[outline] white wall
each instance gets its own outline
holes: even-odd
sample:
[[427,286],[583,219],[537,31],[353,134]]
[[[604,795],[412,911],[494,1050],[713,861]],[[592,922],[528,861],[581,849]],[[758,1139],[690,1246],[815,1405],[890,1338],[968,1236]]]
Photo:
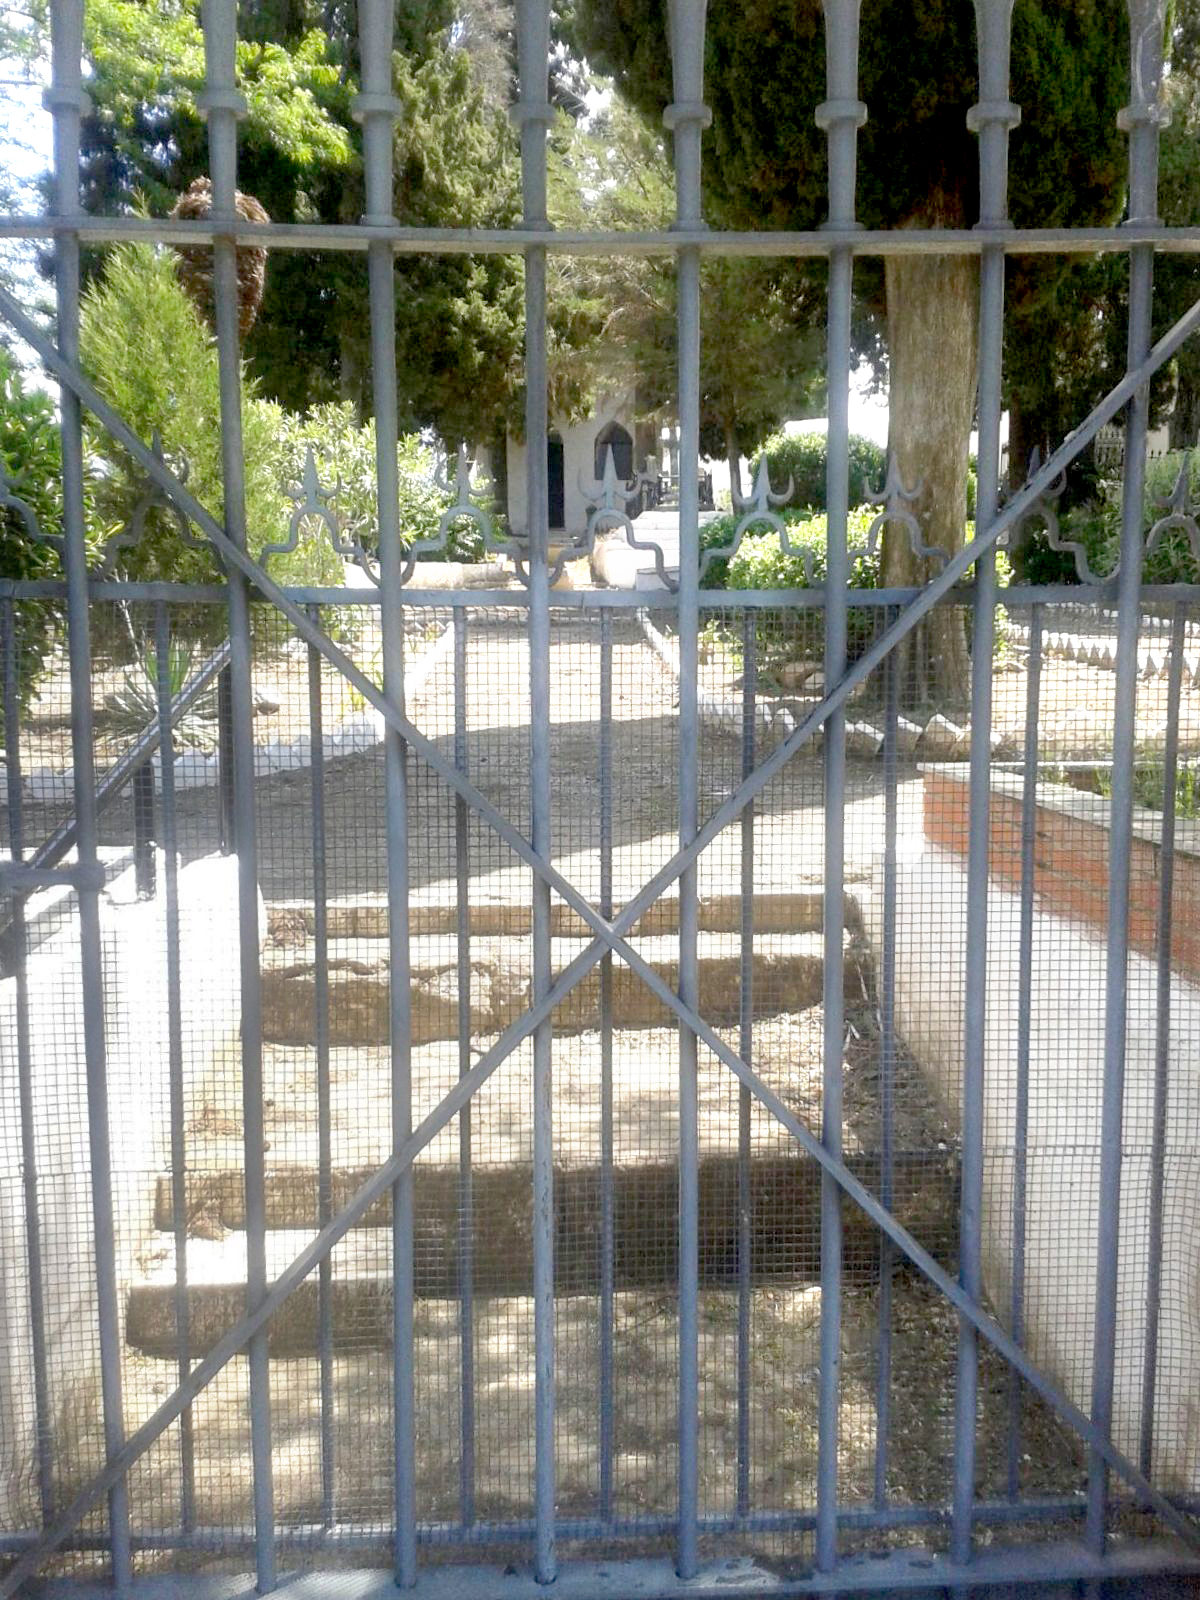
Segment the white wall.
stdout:
[[[83,1032],[78,921],[74,913],[27,961],[33,1140],[36,1159],[52,1424],[58,1469],[67,1472],[80,1427],[90,1426],[99,1406],[88,1108]],[[154,1182],[168,1164],[170,1095],[164,881],[160,856],[157,899],[139,903],[132,892],[132,872],[115,881],[101,903],[108,1107],[119,1283],[127,1283],[134,1258],[152,1230]],[[5,1266],[4,1292],[0,1296],[0,1530],[27,1528],[36,1517],[35,1405],[21,1130],[16,978],[0,980],[0,1250]],[[238,1035],[240,1007],[235,857],[215,857],[191,863],[179,875],[181,1015],[185,1104],[194,1103],[194,1089]]]
[[[1101,1109],[1104,1063],[1105,946],[1072,923],[1037,911],[1033,936],[1027,1199],[1026,1341],[1034,1358],[1085,1413],[1090,1412],[1100,1203]],[[1172,981],[1168,1135],[1164,1186],[1161,1313],[1151,1477],[1159,1487],[1200,1492],[1200,997],[1200,989],[1176,976]],[[899,868],[897,916],[897,1027],[913,1054],[932,1079],[952,1119],[961,1117],[966,950],[966,872],[945,853],[932,848]],[[1113,1439],[1136,1462],[1141,1444],[1140,1408],[1146,1344],[1158,975],[1154,963],[1132,954],[1129,965]],[[983,1243],[985,1290],[1004,1321],[1011,1290],[1019,971],[1019,898],[995,887],[989,893],[985,1058]],[[878,955],[882,937],[882,884],[862,904],[865,927]]]
[[[561,437],[564,447],[564,531],[574,538],[586,531],[588,506],[596,500],[582,491],[580,483],[589,488],[595,484],[594,448],[597,435],[612,421],[620,422],[636,440],[632,409],[627,396],[602,398],[594,415],[579,423],[570,423],[560,417],[551,417],[551,428]],[[526,445],[516,442],[510,434],[507,445],[508,501],[509,522],[515,534],[524,535],[529,531],[526,486]],[[635,442],[634,469],[643,469],[644,461],[638,460]]]

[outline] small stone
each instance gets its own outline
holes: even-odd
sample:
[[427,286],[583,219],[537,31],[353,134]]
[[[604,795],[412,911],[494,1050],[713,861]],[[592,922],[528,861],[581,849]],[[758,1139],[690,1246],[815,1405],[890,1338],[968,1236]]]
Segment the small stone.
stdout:
[[847,754],[871,759],[877,756],[883,744],[883,735],[871,725],[863,722],[848,723],[845,732]]
[[789,692],[805,688],[815,676],[823,679],[819,664],[810,660],[798,660],[784,663],[776,675],[781,686]]
[[923,732],[921,725],[901,716],[896,719],[895,737],[897,753],[901,756],[910,757],[915,754]]
[[918,754],[926,760],[946,760],[952,758],[956,747],[966,731],[940,714],[935,714],[926,725],[918,742]]

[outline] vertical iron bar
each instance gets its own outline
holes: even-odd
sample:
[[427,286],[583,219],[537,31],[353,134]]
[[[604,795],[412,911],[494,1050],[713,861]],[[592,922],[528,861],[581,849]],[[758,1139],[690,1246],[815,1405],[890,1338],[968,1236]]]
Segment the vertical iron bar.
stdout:
[[232,694],[232,668],[227,666],[219,673],[217,681],[218,763],[218,834],[221,853],[228,855],[237,850],[234,834],[234,793],[233,782],[234,760]]
[[[89,1149],[104,1440],[109,1458],[119,1450],[124,1440],[120,1328],[112,1186],[104,986],[98,889],[81,885],[78,890],[83,1028],[89,1127]],[[98,833],[95,797],[92,696],[81,405],[72,390],[64,384],[60,388],[60,422],[74,778],[77,857],[80,868],[98,868]],[[56,236],[55,261],[58,349],[65,361],[79,363],[80,245],[69,225],[80,217],[79,175],[80,121],[90,103],[81,86],[83,0],[62,0],[51,9],[52,83],[45,98],[54,122],[54,213],[67,227]],[[113,1583],[119,1595],[126,1592],[132,1580],[127,1479],[122,1477],[108,1494]]]
[[[548,532],[546,250],[536,246],[525,251],[525,335],[527,495],[530,562],[529,615],[532,845],[548,861],[552,848],[550,768],[550,646]],[[547,1018],[534,1032],[533,1271],[535,1348],[535,1578],[549,1585],[557,1575],[555,1540],[555,1383],[552,1018]],[[525,227],[546,226],[547,132],[552,115],[548,99],[549,17],[547,0],[521,0],[518,7],[519,101],[512,114],[520,130],[523,214]],[[540,878],[532,886],[533,934],[533,995],[536,1003],[548,990],[552,980],[550,890]]]
[[154,849],[155,819],[155,792],[153,766],[148,760],[134,772],[132,786],[133,796],[134,858],[135,889],[138,899],[148,899],[154,897],[156,875]]
[[[1108,1434],[1112,1427],[1119,1264],[1123,1112],[1128,992],[1128,928],[1138,669],[1139,599],[1142,565],[1142,520],[1150,389],[1147,384],[1135,394],[1127,413],[1124,467],[1110,824],[1104,1070],[1102,1101],[1096,1296],[1091,1420]],[[1159,102],[1166,0],[1130,0],[1131,102],[1119,119],[1129,134],[1129,225],[1157,221],[1158,130],[1165,118]],[[1150,347],[1154,252],[1152,246],[1131,247],[1127,361],[1131,368],[1142,362]],[[1090,1450],[1085,1543],[1099,1557],[1106,1548],[1109,1475],[1104,1459]]]
[[[1033,940],[1036,863],[1038,755],[1042,657],[1042,607],[1035,605],[1031,611],[1026,695],[1022,805],[1016,1105],[1015,1110],[1012,1232],[1013,1244],[1010,1320],[1013,1339],[1024,1341],[1025,1287],[1027,1232],[1027,1180],[1030,1072],[1033,1000]],[[1008,1495],[1019,1499],[1020,1485],[1022,1379],[1013,1368],[1009,1381]]]
[[[830,255],[827,316],[828,445],[827,450],[827,557],[824,667],[824,683],[833,684],[845,674],[847,659],[849,412],[853,255],[849,248],[837,248]],[[843,1141],[844,954],[845,714],[840,710],[827,720],[824,731],[824,936],[822,1141],[833,1156],[841,1158]],[[842,1263],[842,1196],[836,1183],[824,1172],[821,1181],[821,1292],[816,1564],[825,1573],[836,1567],[841,1346]],[[858,93],[859,0],[825,0],[827,99],[816,110],[815,121],[827,134],[829,169],[829,230],[834,233],[855,227],[857,132],[867,115]]]
[[[39,1170],[33,1090],[27,959],[26,895],[16,892],[8,934],[12,956],[15,990],[21,1157],[33,1372],[39,1505],[43,1526],[51,1521],[54,1505],[54,1478],[51,1423],[51,1401],[47,1362],[46,1315],[39,1185]],[[20,730],[19,659],[17,649],[15,607],[9,598],[0,607],[0,628],[3,638],[3,700],[10,859],[17,864],[24,860],[24,841]]]
[[[894,1175],[894,1122],[896,1066],[896,1028],[895,1024],[897,867],[899,671],[894,652],[887,657],[885,668],[885,725],[883,755],[885,806],[883,921],[879,995],[880,1019],[880,1110],[882,1129],[880,1160],[880,1202],[890,1210],[893,1203]],[[892,1275],[896,1251],[886,1235],[880,1241],[879,1316],[879,1347],[876,1381],[876,1438],[874,1494],[876,1509],[886,1508],[892,1371]],[[897,612],[889,607],[886,622],[893,621]]]
[[[737,1435],[737,1512],[744,1517],[750,1512],[751,1394],[750,1336],[751,1332],[752,1207],[751,1178],[751,1095],[745,1085],[739,1087],[738,1122],[738,1250]],[[741,934],[739,1054],[748,1065],[753,1065],[754,1017],[753,993],[755,840],[754,825],[755,802],[751,801],[743,810],[741,822]],[[742,616],[743,678],[742,717],[742,779],[751,775],[755,764],[755,722],[757,687],[757,613],[747,608]]]
[[[458,1268],[461,1402],[459,1481],[461,1522],[468,1527],[475,1519],[474,1234],[473,1135],[472,1106],[469,1100],[459,1114]],[[460,1079],[471,1071],[470,837],[468,808],[463,797],[455,796],[455,818],[458,966],[458,1027]],[[453,612],[454,642],[454,733],[456,766],[466,775],[469,769],[467,734],[467,612],[459,606]]]
[[1165,1147],[1166,1143],[1172,1022],[1172,973],[1173,905],[1178,762],[1178,728],[1186,635],[1187,607],[1181,602],[1174,607],[1171,636],[1166,733],[1163,762],[1163,804],[1160,840],[1160,878],[1156,933],[1156,1009],[1155,1076],[1151,1156],[1151,1202],[1146,1324],[1140,1436],[1140,1464],[1145,1475],[1151,1477],[1161,1298]]
[[[392,251],[387,241],[374,241],[368,249],[373,398],[376,421],[376,458],[382,599],[382,647],[385,693],[401,712],[404,706],[404,616],[399,597],[405,559],[399,529],[397,441],[398,409],[395,349],[395,283]],[[385,733],[385,771],[388,859],[391,1085],[393,1142],[400,1144],[412,1129],[411,986],[409,927],[408,747],[390,726]],[[393,1186],[393,1365],[395,1464],[396,1582],[411,1588],[417,1580],[413,1291],[413,1174],[410,1166]],[[389,0],[363,0],[358,12],[364,88],[352,108],[363,127],[366,223],[393,224],[394,122],[401,109],[392,84],[394,12]]]
[[[187,1254],[188,1234],[185,1119],[186,1113],[183,1057],[176,803],[174,772],[174,741],[171,717],[170,626],[166,604],[159,600],[154,607],[156,672],[155,676],[161,781],[168,1019],[168,1045],[172,1206],[175,1261],[175,1304],[178,1382],[184,1382],[191,1371]],[[189,1405],[180,1416],[181,1524],[186,1532],[195,1527],[195,1476],[193,1411]]]
[[[996,570],[994,550],[976,562],[971,669],[971,746],[970,750],[961,1208],[960,1213],[960,1282],[974,1300],[982,1297],[982,1221],[990,832],[991,741]],[[968,126],[979,135],[980,193],[979,231],[986,233],[1007,223],[1008,141],[1020,115],[1008,99],[1012,0],[975,0],[981,100],[968,113]],[[984,245],[980,268],[978,411],[979,427],[977,526],[984,527],[995,518],[999,503],[1005,260],[1002,247]],[[951,1550],[958,1563],[969,1562],[972,1549],[972,1515],[975,1495],[979,1352],[977,1331],[964,1317],[959,1320]]]
[[[263,1083],[256,821],[255,814],[251,620],[248,585],[239,571],[228,573],[233,764],[233,835],[238,858],[238,910],[241,998],[241,1044],[247,1252],[247,1305],[251,1308],[264,1297],[267,1285]],[[229,538],[243,550],[247,545],[237,262],[235,240],[228,234],[213,241],[213,284],[220,381],[221,437],[225,525]],[[236,222],[237,123],[246,106],[235,86],[236,0],[202,0],[207,85],[196,101],[207,119],[214,222]],[[251,1339],[248,1352],[257,1585],[261,1593],[276,1587],[270,1377],[266,1330]]]
[[[601,1095],[600,1374],[600,1458],[599,1491],[601,1517],[607,1521],[613,1517],[615,1236],[614,1184],[613,1007],[613,957],[607,950],[600,965]],[[600,912],[607,920],[613,917],[612,674],[613,668],[612,613],[606,606],[600,613],[600,721],[599,740]]]
[[[333,1215],[327,880],[327,850],[325,793],[325,764],[320,654],[311,644],[307,651],[309,717],[314,937],[314,1010],[318,1123],[318,1225],[323,1227]],[[333,1526],[336,1506],[334,1474],[333,1302],[331,1258],[325,1254],[318,1268],[318,1338],[322,1515],[324,1526]],[[312,606],[308,612],[314,624],[320,625],[320,607]]]
[[[679,519],[679,843],[685,847],[698,831],[699,433],[700,251],[688,245],[677,254],[678,313]],[[698,1051],[695,1033],[683,1025],[679,1030],[679,1240],[678,1515],[677,1572],[682,1579],[692,1579],[698,1571],[699,1469],[698,1242],[699,1238]],[[696,229],[703,226],[701,199],[701,135],[712,116],[703,104],[705,0],[671,0],[669,14],[674,103],[664,113],[664,124],[673,131],[677,198],[676,228]],[[699,1006],[698,956],[698,870],[692,863],[679,879],[679,995],[693,1009]]]

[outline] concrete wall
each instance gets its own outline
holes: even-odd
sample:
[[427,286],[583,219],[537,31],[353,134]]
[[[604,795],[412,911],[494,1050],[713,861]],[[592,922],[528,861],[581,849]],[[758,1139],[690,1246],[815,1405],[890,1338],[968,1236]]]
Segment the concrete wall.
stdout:
[[[81,1433],[90,1426],[98,1407],[96,1307],[78,920],[72,913],[27,964],[33,1134],[37,1169],[52,1426],[58,1470],[70,1474]],[[153,1188],[169,1154],[170,1112],[165,896],[139,903],[128,872],[101,899],[110,1139],[119,1280],[124,1283],[153,1226]],[[0,1299],[0,1530],[27,1527],[36,1510],[34,1370],[22,1152],[16,978],[0,981],[0,1249],[6,1288]],[[237,859],[217,857],[192,863],[180,873],[180,953],[184,1095],[194,1105],[194,1090],[238,1036],[240,1004],[236,903]]]
[[[1036,1360],[1085,1412],[1090,1410],[1098,1229],[1106,951],[1102,942],[1076,925],[1040,911],[1034,916],[1028,1158],[1027,1341]],[[1200,1490],[1200,1130],[1200,989],[1178,976],[1172,981],[1167,1153],[1165,1165],[1161,1316],[1152,1458],[1155,1482],[1192,1493]],[[951,1116],[961,1116],[966,944],[966,873],[960,863],[934,847],[899,868],[897,923],[897,1023],[904,1040],[930,1075]],[[1146,1346],[1158,970],[1136,953],[1130,958],[1113,1440],[1136,1460],[1141,1446],[1140,1408]],[[983,1229],[985,1288],[998,1314],[1005,1319],[1011,1291],[1019,966],[1018,897],[995,887],[989,893]],[[872,894],[863,896],[863,923],[878,955],[882,930],[882,883],[877,875]]]

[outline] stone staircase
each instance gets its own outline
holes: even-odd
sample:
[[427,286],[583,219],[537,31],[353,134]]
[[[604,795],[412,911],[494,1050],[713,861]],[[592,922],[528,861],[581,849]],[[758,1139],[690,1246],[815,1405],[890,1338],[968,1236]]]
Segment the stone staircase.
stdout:
[[[360,899],[328,908],[328,1075],[319,1082],[314,1040],[319,977],[311,906],[274,905],[262,964],[268,1277],[274,1277],[387,1156],[392,1142],[387,903]],[[617,960],[592,970],[555,1013],[555,1271],[560,1296],[598,1294],[605,1195],[611,1193],[616,1289],[670,1289],[677,1267],[677,1030],[671,1013]],[[452,1121],[423,1151],[415,1167],[415,1287],[424,1300],[458,1297],[468,1277],[476,1296],[528,1296],[532,1289],[532,1049],[527,1040],[476,1093],[466,1122]],[[810,1280],[819,1270],[820,1171],[758,1107],[742,1124],[737,1080],[702,1050],[700,1081],[700,1259],[703,1286],[737,1284],[741,1206],[739,1130],[749,1138],[748,1192],[754,1284]],[[470,907],[470,1052],[460,1050],[458,912],[454,903],[414,905],[411,916],[414,1121],[428,1113],[495,1038],[530,1003],[532,944],[528,906],[484,902]],[[189,1110],[184,1183],[188,1344],[193,1359],[211,1347],[244,1310],[246,1278],[240,1068],[235,1061]],[[818,1130],[823,953],[821,889],[757,894],[753,964],[756,1068],[809,1125]],[[333,1252],[327,1282],[333,1345],[341,1350],[388,1349],[391,1337],[391,1195],[380,1200]],[[132,1349],[163,1360],[177,1356],[176,1187],[167,1173],[157,1183],[154,1233],[126,1299],[126,1335]],[[703,1015],[737,1045],[742,975],[740,895],[718,894],[701,901],[698,952]],[[957,1173],[954,1159],[930,1160],[931,1139],[897,1143],[892,1180],[894,1209],[906,1225],[947,1252]],[[278,1357],[315,1354],[323,1302],[315,1272],[271,1321],[268,1348]],[[667,984],[677,985],[679,901],[666,898],[636,925],[630,941]],[[843,923],[848,1016],[873,1007],[873,976],[849,898]],[[844,1207],[846,1271],[851,1281],[870,1282],[878,1272],[879,1236],[852,1206]],[[556,973],[587,945],[586,931],[570,908],[556,905],[552,931]],[[879,1140],[848,1138],[848,1163],[873,1190],[881,1184]],[[607,1071],[612,1105],[611,1170],[605,1164],[600,1105]],[[602,984],[608,996],[613,1034],[607,1044],[600,1031]],[[470,1138],[469,1182],[459,1159]]]

